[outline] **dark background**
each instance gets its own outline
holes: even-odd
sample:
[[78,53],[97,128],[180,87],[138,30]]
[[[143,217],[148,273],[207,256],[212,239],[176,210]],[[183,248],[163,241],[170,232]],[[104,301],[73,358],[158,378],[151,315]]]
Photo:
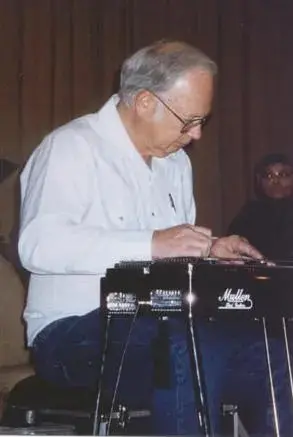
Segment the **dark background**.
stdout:
[[291,153],[292,146],[293,78],[293,0],[0,0],[0,102],[1,106],[0,129],[0,153],[2,158],[7,158],[22,164],[44,135],[55,127],[79,115],[96,110],[111,95],[119,67],[126,56],[141,47],[163,37],[176,38],[192,43],[202,49],[218,63],[219,69],[213,119],[208,126],[201,141],[191,148],[190,154],[195,172],[199,224],[211,226],[216,234],[224,231],[230,220],[245,200],[252,195],[252,169],[257,159],[265,153],[276,150]]

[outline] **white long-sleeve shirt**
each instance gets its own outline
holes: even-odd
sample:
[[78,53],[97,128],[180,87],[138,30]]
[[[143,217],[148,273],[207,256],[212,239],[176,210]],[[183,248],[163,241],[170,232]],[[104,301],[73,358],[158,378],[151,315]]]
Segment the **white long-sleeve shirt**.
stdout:
[[153,158],[151,169],[147,166],[131,141],[116,109],[118,98],[115,94],[99,112],[81,117],[56,130],[46,137],[30,158],[21,175],[21,195],[22,199],[19,253],[23,266],[31,272],[27,303],[24,314],[27,325],[28,344],[30,345],[37,333],[54,320],[71,315],[82,315],[98,307],[100,302],[100,279],[108,268],[122,260],[151,260],[151,243],[153,231],[184,223],[195,223],[195,206],[193,197],[191,164],[187,156],[182,150],[165,158]]

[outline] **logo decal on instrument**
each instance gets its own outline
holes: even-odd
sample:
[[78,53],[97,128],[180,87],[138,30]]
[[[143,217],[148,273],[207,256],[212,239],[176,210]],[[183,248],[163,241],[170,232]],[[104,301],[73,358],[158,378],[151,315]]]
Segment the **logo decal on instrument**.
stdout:
[[217,309],[230,310],[250,310],[253,306],[253,302],[250,294],[244,292],[244,288],[238,288],[234,293],[232,288],[226,288],[223,294],[218,297],[218,301],[221,302]]

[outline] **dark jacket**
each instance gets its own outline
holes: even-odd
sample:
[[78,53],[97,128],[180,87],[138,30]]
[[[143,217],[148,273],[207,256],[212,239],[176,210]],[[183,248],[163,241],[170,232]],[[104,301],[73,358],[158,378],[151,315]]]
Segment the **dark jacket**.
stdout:
[[246,237],[250,243],[256,247],[264,256],[270,259],[280,260],[284,259],[293,259],[293,199],[260,199],[247,202],[236,217],[232,221],[228,229],[228,235],[233,234],[237,234]]

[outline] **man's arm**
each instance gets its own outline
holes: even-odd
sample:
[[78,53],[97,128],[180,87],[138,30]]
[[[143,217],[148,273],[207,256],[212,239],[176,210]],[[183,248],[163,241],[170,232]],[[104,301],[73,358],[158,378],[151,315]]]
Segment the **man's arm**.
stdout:
[[[106,229],[104,223],[97,223],[91,226],[86,223],[85,218],[91,203],[92,196],[99,196],[98,190],[94,190],[95,173],[96,169],[90,147],[83,139],[66,131],[59,133],[56,137],[52,135],[45,139],[43,144],[31,159],[21,178],[22,186],[22,197],[21,222],[19,244],[19,253],[23,266],[30,271],[41,274],[93,274],[102,273],[106,268],[123,259],[151,259],[151,251],[152,231],[124,230],[116,230]],[[109,192],[109,197],[116,194]]]

